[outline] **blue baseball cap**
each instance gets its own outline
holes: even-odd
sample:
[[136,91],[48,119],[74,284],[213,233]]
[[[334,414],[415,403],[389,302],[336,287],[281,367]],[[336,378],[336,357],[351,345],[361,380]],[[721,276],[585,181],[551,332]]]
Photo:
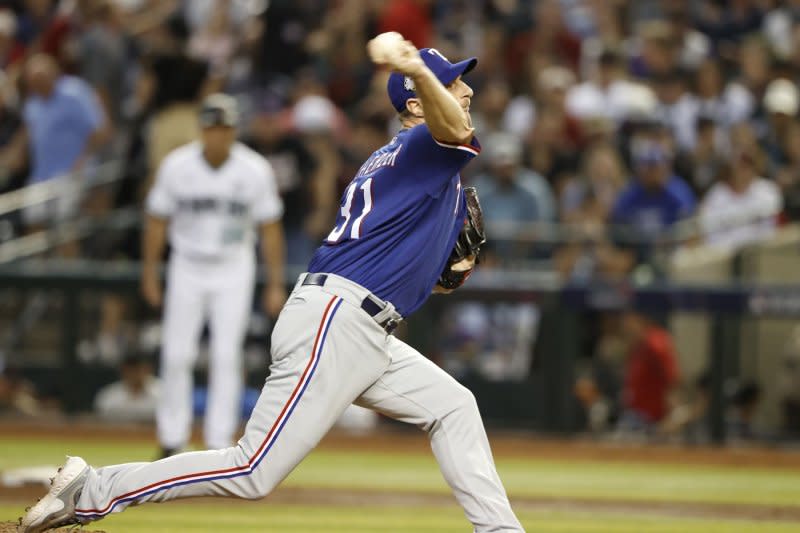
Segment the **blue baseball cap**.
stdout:
[[669,162],[670,155],[667,149],[658,142],[646,140],[634,141],[631,152],[632,159],[635,164],[644,166],[661,164]]
[[[453,64],[437,50],[433,48],[422,48],[419,52],[421,59],[443,85],[447,85],[454,81],[458,76],[465,74],[472,70],[477,65],[477,58],[473,57]],[[410,98],[416,98],[414,83],[409,77],[397,72],[392,72],[387,83],[387,91],[392,104],[397,111],[401,112],[406,109],[406,101]]]

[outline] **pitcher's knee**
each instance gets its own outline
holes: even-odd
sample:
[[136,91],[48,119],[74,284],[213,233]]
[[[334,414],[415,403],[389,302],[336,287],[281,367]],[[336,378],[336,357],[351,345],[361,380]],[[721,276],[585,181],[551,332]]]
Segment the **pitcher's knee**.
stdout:
[[460,392],[457,397],[461,410],[468,410],[476,412],[478,411],[477,401],[473,393],[467,388],[462,386]]
[[256,500],[264,498],[273,491],[277,484],[276,480],[262,471],[261,472],[257,469],[249,475],[250,481],[249,485],[245,495],[245,499]]
[[[257,500],[263,498],[273,491],[278,482],[274,475],[270,475],[268,471],[268,465],[264,463],[256,464],[251,471],[245,475],[238,477],[238,489],[236,492],[239,497],[251,500]],[[231,448],[235,454],[233,460],[234,464],[241,465],[248,464],[253,454],[253,450],[245,443],[245,436],[238,443]]]
[[465,387],[459,384],[458,387],[448,393],[445,408],[441,418],[454,415],[471,417],[475,416],[479,417],[479,413],[476,399],[473,393]]

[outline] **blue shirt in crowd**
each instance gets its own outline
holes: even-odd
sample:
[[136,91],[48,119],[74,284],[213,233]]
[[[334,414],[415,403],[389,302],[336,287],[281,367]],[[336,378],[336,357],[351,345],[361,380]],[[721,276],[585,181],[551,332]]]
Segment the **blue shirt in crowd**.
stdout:
[[29,183],[42,182],[70,172],[83,152],[90,137],[101,125],[102,113],[99,103],[93,90],[85,81],[73,76],[62,76],[56,82],[53,93],[46,99],[36,95],[29,96],[24,107],[24,118],[29,136],[32,165]]
[[618,197],[613,209],[611,219],[614,224],[628,225],[642,235],[653,237],[657,236],[664,230],[679,220],[691,215],[695,209],[696,201],[694,194],[686,182],[677,176],[672,175],[668,180],[664,187],[656,191],[646,189],[637,179],[631,181]]

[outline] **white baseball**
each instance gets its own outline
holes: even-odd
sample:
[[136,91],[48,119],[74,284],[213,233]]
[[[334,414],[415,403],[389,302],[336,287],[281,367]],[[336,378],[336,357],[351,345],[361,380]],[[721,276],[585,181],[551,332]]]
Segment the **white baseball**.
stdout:
[[401,48],[401,46],[405,39],[400,33],[392,31],[380,34],[368,42],[368,50],[371,60],[378,64],[383,64],[392,63],[391,59],[396,55]]

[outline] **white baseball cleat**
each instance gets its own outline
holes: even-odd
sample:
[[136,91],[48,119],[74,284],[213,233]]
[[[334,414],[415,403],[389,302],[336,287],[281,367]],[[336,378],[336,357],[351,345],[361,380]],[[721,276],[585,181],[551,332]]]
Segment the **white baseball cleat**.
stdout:
[[76,501],[85,482],[89,469],[88,465],[81,457],[68,457],[67,461],[59,470],[57,475],[53,478],[49,492],[33,506],[27,510],[26,515],[21,519],[18,529],[18,533],[38,533],[53,528],[80,523],[74,513]]

